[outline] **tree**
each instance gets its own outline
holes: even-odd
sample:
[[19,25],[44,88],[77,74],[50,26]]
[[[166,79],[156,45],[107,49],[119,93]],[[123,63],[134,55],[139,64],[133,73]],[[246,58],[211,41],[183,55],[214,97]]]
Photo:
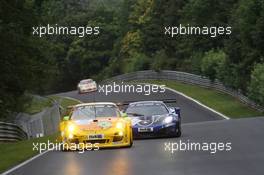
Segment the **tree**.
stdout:
[[8,115],[9,112],[14,111],[19,111],[24,104],[19,103],[19,99],[24,95],[25,91],[39,93],[43,93],[48,87],[49,81],[54,69],[53,64],[51,59],[53,55],[49,51],[50,47],[45,40],[39,40],[31,36],[31,29],[38,21],[38,19],[32,4],[31,1],[15,0],[4,0],[0,2],[0,38],[1,42],[0,53],[0,65],[1,69],[0,80],[0,98],[1,103],[0,108],[1,116]]
[[264,63],[258,63],[260,64],[256,64],[253,70],[251,75],[251,79],[249,87],[249,94],[250,98],[251,98],[261,105],[264,105]]
[[229,84],[236,89],[240,89],[246,94],[250,80],[251,72],[255,64],[261,62],[260,58],[264,56],[263,46],[264,40],[264,22],[263,24],[264,14],[263,12],[264,8],[264,4],[262,0],[240,0],[232,12],[229,22],[232,27],[232,34],[229,39],[225,41],[224,49],[228,57],[226,69],[233,74],[226,74],[225,80],[224,84]]
[[153,61],[151,65],[152,66],[150,67],[156,71],[160,71],[164,69],[167,69],[169,66],[169,62],[170,62],[168,57],[165,51],[166,50],[161,50],[157,52],[156,53],[153,58]]
[[133,72],[143,70],[148,70],[150,66],[150,58],[145,55],[146,54],[138,53],[132,53],[134,54],[130,56],[132,57],[127,60],[128,61],[124,66],[124,70],[122,71],[127,72]]

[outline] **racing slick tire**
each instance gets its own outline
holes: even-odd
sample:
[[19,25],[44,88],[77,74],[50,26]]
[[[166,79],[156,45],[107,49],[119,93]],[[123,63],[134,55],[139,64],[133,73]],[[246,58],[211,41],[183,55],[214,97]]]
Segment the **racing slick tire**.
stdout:
[[179,130],[175,135],[175,137],[180,137],[181,135],[181,130]]
[[177,126],[176,124],[175,130],[172,134],[171,137],[180,137],[182,133],[181,131],[181,127],[179,123]]
[[181,128],[182,127],[178,126],[175,136],[176,137],[180,137],[182,133],[181,132]]

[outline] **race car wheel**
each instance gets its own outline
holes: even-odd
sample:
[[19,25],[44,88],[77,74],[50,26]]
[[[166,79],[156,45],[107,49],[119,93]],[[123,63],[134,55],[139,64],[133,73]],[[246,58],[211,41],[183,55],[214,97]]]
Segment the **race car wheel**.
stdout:
[[181,135],[181,130],[180,130],[176,133],[175,137],[180,137]]
[[174,137],[180,137],[181,135],[181,125],[178,123],[177,122],[175,129],[175,130],[171,136]]
[[175,136],[176,137],[180,137],[181,135],[181,128],[182,127],[178,126]]

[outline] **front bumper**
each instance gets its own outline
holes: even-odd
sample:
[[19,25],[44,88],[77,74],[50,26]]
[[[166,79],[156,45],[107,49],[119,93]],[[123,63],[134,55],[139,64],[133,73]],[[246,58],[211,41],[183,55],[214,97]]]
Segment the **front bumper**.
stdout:
[[[163,137],[167,137],[174,136],[180,128],[179,127],[179,123],[177,122],[178,123],[174,123],[163,125],[155,126],[141,127],[143,126],[137,127],[133,127],[133,137],[136,138],[148,138]],[[149,128],[149,131],[143,132],[139,132],[140,128],[143,128],[147,130],[146,128]]]
[[97,91],[97,87],[93,87],[89,88],[81,88],[79,89],[79,93],[80,93],[90,92]]
[[130,145],[130,137],[126,134],[122,136],[114,135],[108,135],[101,139],[95,139],[89,140],[87,136],[75,136],[71,139],[66,138],[66,137],[62,139],[62,141],[64,144],[68,144],[70,148],[71,143],[72,144],[75,144],[82,148],[83,150],[83,146],[87,145],[91,146],[92,144],[94,149],[99,148],[118,147],[126,147]]

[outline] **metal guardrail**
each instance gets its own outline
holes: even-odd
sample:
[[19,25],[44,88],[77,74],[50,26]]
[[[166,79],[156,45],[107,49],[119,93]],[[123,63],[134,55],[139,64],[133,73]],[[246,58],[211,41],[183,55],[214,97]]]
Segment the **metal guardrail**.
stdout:
[[60,107],[56,100],[55,102],[53,99],[53,105],[49,107],[44,108],[41,112],[34,114],[31,115],[26,113],[19,113],[11,120],[10,121],[12,122],[0,122],[0,142],[9,141],[14,141],[23,140],[29,138],[35,138],[42,137],[46,135],[50,135],[55,133],[59,131],[60,115],[61,117],[60,111]]
[[123,81],[144,80],[172,80],[182,82],[188,84],[196,85],[208,88],[210,88],[226,93],[236,98],[243,103],[261,112],[264,112],[264,107],[257,104],[241,93],[231,88],[229,88],[223,85],[220,81],[216,80],[213,82],[207,78],[202,76],[189,73],[176,71],[164,70],[157,72],[153,70],[145,70],[147,71],[142,71],[134,72],[116,76],[109,79],[103,81],[102,83],[105,83],[115,81]]
[[28,138],[26,132],[21,129],[18,125],[12,123],[0,122],[0,142],[9,142],[23,140]]
[[14,122],[16,123],[23,128],[23,129],[27,134],[29,138],[33,138],[42,137],[46,135],[50,135],[55,133],[59,131],[60,115],[60,109],[59,104],[55,103],[50,107],[48,107],[44,109],[40,112],[35,114],[30,115],[25,113],[19,113],[16,117]]

